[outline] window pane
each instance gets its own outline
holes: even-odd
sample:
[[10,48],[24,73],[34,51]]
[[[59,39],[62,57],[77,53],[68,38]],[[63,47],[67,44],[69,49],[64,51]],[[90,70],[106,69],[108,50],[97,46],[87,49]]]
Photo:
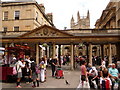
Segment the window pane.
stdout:
[[15,28],[14,26],[14,31],[19,31],[19,27],[17,25]]
[[8,11],[5,11],[4,14],[4,20],[8,20]]
[[6,32],[7,31],[7,27],[3,27],[4,32]]
[[19,20],[20,12],[21,11],[15,11],[15,20]]

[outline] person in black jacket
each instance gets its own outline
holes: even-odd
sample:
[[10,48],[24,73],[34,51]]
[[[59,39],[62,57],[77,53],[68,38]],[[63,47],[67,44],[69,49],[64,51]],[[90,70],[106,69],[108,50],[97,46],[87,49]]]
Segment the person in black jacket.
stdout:
[[57,64],[57,58],[55,58],[51,60],[51,65],[52,73],[52,77],[56,76],[55,75],[55,72]]
[[39,84],[38,75],[36,71],[37,64],[36,63],[33,58],[32,60],[31,58],[31,63],[32,61],[31,66],[32,76],[33,82],[33,86],[31,87],[36,87],[36,81],[37,83],[37,87],[39,87]]

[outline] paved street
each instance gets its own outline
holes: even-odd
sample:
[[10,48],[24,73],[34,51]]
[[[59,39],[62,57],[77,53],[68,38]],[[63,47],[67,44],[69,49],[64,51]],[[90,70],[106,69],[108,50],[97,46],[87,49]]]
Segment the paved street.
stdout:
[[[76,70],[77,71],[64,70],[64,79],[56,79],[52,77],[51,76],[51,71],[49,68],[47,71],[47,81],[44,83],[40,83],[40,87],[37,88],[77,88],[79,85],[79,81],[80,71]],[[16,86],[16,84],[14,83],[2,83],[2,88],[15,88]],[[21,83],[22,87],[27,88],[31,88],[32,84],[29,84]],[[66,85],[65,80],[67,80],[70,84],[71,85]]]

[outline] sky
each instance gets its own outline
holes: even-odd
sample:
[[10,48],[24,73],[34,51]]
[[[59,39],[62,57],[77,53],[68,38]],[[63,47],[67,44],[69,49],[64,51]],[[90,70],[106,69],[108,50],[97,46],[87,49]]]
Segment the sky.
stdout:
[[[99,19],[102,13],[102,12],[106,7],[110,0],[36,0],[40,5],[40,3],[44,4],[45,8],[45,12],[48,13],[53,13],[53,22],[56,27],[56,28],[61,29],[63,30],[65,26],[66,27],[68,28],[66,29],[70,29],[70,22],[73,15],[75,22],[77,21],[77,12],[79,11],[81,17],[84,16],[88,15],[87,14],[88,9],[90,13],[90,28],[94,28],[95,23],[97,19]],[[4,1],[5,1],[5,0],[1,0]],[[8,1],[10,0],[7,0]]]
[[46,13],[51,13],[52,11],[53,15],[53,22],[55,26],[59,29],[64,29],[64,27],[67,27],[67,29],[70,29],[70,21],[72,17],[72,14],[76,23],[77,20],[77,13],[79,10],[80,16],[86,16],[87,14],[88,9],[90,13],[90,27],[93,28],[94,28],[95,23],[97,19],[99,19],[102,13],[102,12],[106,7],[110,0],[35,0],[39,3],[43,3],[45,7],[46,11]]

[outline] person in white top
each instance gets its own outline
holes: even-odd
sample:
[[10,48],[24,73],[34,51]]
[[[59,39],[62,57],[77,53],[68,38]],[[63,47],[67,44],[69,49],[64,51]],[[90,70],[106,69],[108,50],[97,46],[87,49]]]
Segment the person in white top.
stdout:
[[31,67],[31,63],[32,63],[29,56],[26,56],[26,57],[25,61],[28,62],[29,66],[29,69]]
[[16,61],[16,65],[17,75],[17,81],[16,85],[17,83],[17,88],[21,88],[20,83],[20,81],[22,77],[22,68],[26,67],[25,66],[25,63],[23,59],[21,57],[18,61],[17,63]]
[[26,76],[25,74],[26,78],[26,83],[31,83],[32,82],[31,75],[31,65],[32,61],[30,60],[33,59],[28,56],[26,56],[25,60],[26,64],[26,68],[25,66],[26,70]]
[[[97,84],[98,84],[98,79],[97,79],[97,76],[98,76],[98,71],[96,70],[96,67],[92,67],[92,69],[89,71],[89,77],[88,78],[89,79],[89,83],[91,88],[97,88]],[[94,80],[95,80],[95,81]],[[94,82],[94,83],[93,83]]]
[[102,70],[107,67],[104,65],[106,64],[104,60],[102,60],[102,66],[101,64]]

